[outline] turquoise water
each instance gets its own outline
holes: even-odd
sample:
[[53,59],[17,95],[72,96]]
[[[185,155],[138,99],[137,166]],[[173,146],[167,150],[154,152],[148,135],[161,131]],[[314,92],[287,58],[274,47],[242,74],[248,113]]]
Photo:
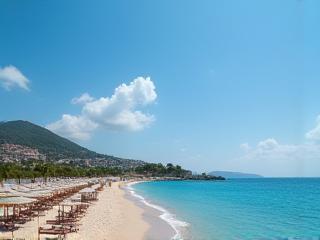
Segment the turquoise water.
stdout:
[[219,239],[223,240],[242,239],[310,239],[315,240],[320,238],[320,178],[269,179],[241,179],[216,182],[202,181],[181,181],[149,182],[137,184],[133,186],[136,193],[143,196],[149,202],[161,206],[175,214],[176,218],[189,223],[189,227],[180,229],[184,239],[192,239],[201,240],[208,239],[212,240]]

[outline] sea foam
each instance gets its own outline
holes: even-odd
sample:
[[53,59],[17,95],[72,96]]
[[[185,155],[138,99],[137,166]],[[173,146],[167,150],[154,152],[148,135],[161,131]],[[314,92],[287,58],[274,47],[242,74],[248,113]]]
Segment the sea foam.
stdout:
[[147,201],[144,197],[136,193],[132,187],[132,185],[144,182],[142,181],[139,182],[132,182],[127,184],[127,188],[131,194],[133,196],[138,199],[147,206],[148,206],[157,210],[161,212],[160,218],[166,222],[172,227],[175,232],[175,235],[170,239],[175,240],[183,240],[183,238],[180,231],[181,228],[189,227],[189,223],[182,221],[178,220],[175,216],[175,215],[169,212],[169,211],[162,207],[151,203]]

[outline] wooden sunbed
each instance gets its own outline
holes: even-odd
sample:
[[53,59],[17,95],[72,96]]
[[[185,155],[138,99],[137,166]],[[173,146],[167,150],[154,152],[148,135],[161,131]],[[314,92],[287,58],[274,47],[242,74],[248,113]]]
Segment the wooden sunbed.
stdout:
[[47,220],[46,223],[49,224],[54,224],[69,223],[74,223],[78,221],[75,219],[57,219],[55,220]]
[[14,222],[1,222],[0,225],[0,227],[4,229],[6,231],[13,231],[18,229],[18,225],[17,227]]
[[39,231],[38,229],[39,235],[41,234],[56,235],[66,235],[66,234],[71,232],[71,230],[67,228],[63,227],[50,226],[52,227],[50,228],[39,227]]

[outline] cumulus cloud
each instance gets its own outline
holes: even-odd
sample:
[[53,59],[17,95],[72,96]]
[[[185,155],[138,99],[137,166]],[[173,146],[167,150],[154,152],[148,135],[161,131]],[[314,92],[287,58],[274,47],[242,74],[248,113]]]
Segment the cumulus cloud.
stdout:
[[268,138],[268,139],[261,141],[258,143],[258,148],[268,151],[269,150],[273,150],[279,146],[278,142],[273,138]]
[[282,144],[271,138],[259,142],[256,146],[249,149],[241,156],[235,160],[232,164],[234,164],[234,168],[241,171],[249,171],[268,176],[287,176],[291,177],[296,176],[319,176],[320,172],[320,145],[316,144]]
[[61,119],[55,122],[48,125],[47,124],[47,128],[56,133],[60,135],[79,140],[86,140],[90,138],[91,132],[97,128],[98,124],[82,116],[73,116],[68,114],[64,114]]
[[[259,142],[256,146],[249,149],[248,149],[247,153],[243,156],[243,158],[252,159],[265,159],[263,160],[270,159],[279,159],[279,160],[285,155],[289,155],[292,153],[296,152],[300,147],[299,145],[287,145],[279,144],[275,139],[271,138],[270,138]],[[240,147],[243,146],[242,144]]]
[[154,116],[142,113],[142,112],[135,109],[139,106],[145,106],[155,101],[157,97],[154,84],[150,78],[145,78],[139,77],[130,83],[129,85],[123,84],[116,88],[114,94],[110,97],[103,97],[94,101],[89,102],[85,104],[82,110],[82,114],[93,120],[101,125],[111,129],[135,131],[140,130],[154,121]]
[[73,139],[80,140],[87,139],[96,128],[102,128],[121,131],[138,131],[143,129],[149,125],[155,120],[154,116],[143,112],[138,108],[154,103],[157,97],[154,84],[150,78],[138,77],[129,84],[122,84],[114,90],[114,94],[110,97],[103,97],[96,99],[85,93],[79,97],[71,100],[72,104],[81,104],[83,105],[81,113],[79,116],[74,116],[67,114],[63,115],[61,119],[47,126],[47,128],[59,134]]
[[10,90],[13,88],[17,87],[21,88],[25,90],[29,90],[29,86],[28,86],[30,82],[22,73],[20,70],[15,67],[11,65],[1,68],[0,66],[0,83],[6,90]]
[[71,103],[74,104],[81,104],[79,105],[85,104],[94,100],[93,96],[92,98],[88,93],[83,93],[80,97],[76,97],[71,100]]
[[320,116],[317,117],[315,129],[314,128],[305,134],[306,140],[314,140],[312,141],[308,141],[298,144],[286,144],[280,143],[273,138],[268,138],[257,143],[256,146],[251,147],[246,143],[241,144],[240,147],[243,150],[242,155],[230,162],[230,166],[234,169],[241,171],[250,171],[271,176],[316,176],[320,176],[320,143],[316,140],[320,140]]
[[249,151],[251,148],[249,144],[247,143],[242,143],[240,146],[240,148],[244,151]]
[[313,141],[308,141],[298,144],[287,144],[279,143],[275,138],[268,138],[257,143],[256,146],[251,147],[248,143],[242,143],[239,147],[243,150],[242,155],[230,162],[230,166],[234,169],[241,171],[250,171],[271,176],[320,176],[320,145],[318,141],[320,138],[320,116],[318,116],[316,122],[316,127],[305,134],[306,140],[311,140]]
[[315,128],[314,128],[308,132],[306,134],[306,138],[310,140],[317,141],[319,141],[320,139],[320,115],[317,117],[316,124]]

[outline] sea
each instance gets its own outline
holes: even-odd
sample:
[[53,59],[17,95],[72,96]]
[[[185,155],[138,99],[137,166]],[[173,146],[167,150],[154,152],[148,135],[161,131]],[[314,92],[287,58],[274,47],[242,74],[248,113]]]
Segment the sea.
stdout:
[[198,240],[242,240],[246,239],[269,240],[320,240],[320,178],[259,178],[255,179],[234,179],[223,181],[162,181],[144,182],[132,185],[129,187],[132,194],[145,204],[160,211],[159,217],[168,223],[177,233],[171,239]]

